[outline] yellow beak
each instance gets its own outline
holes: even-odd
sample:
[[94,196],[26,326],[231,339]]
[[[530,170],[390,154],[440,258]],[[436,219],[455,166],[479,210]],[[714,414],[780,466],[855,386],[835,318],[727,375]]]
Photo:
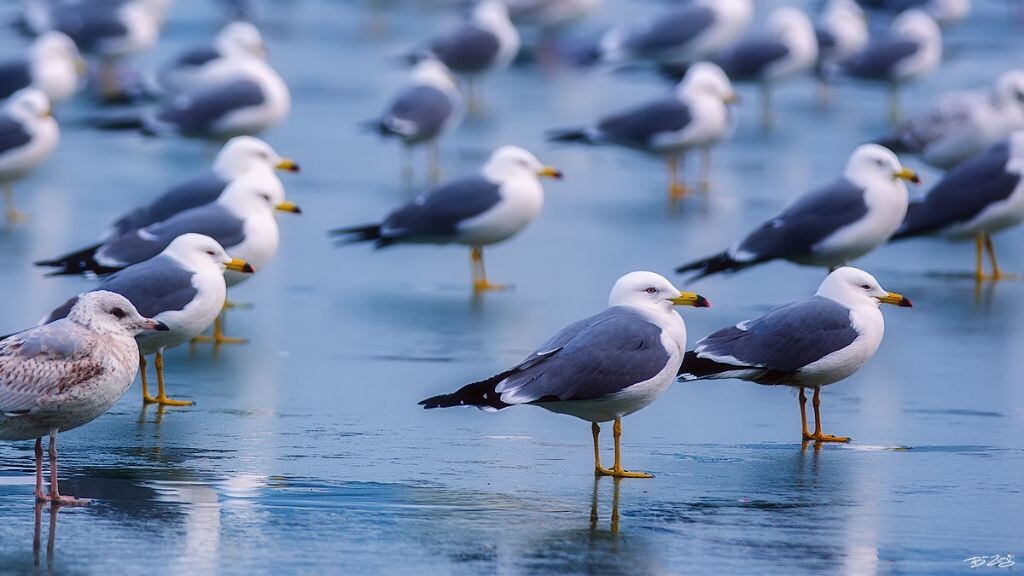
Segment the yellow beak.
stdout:
[[537,172],[538,176],[556,179],[562,179],[563,175],[561,171],[556,168],[548,166],[546,166]]
[[698,294],[691,292],[681,292],[680,296],[668,299],[675,305],[682,306],[691,306],[701,308],[701,307],[706,308],[710,307],[710,302],[704,297]]
[[734,93],[730,93],[730,94],[726,96],[723,100],[726,104],[732,104],[740,102],[740,98],[738,94]]
[[894,178],[900,179],[911,182],[916,184],[920,184],[921,180],[915,171],[905,167],[902,168],[902,169],[894,174]]
[[227,270],[245,273],[254,273],[255,269],[247,262],[245,260],[234,258],[226,265]]
[[275,206],[276,210],[284,212],[288,212],[297,214],[301,214],[302,210],[298,206],[292,202],[288,201],[284,201]]
[[287,158],[282,158],[275,166],[276,169],[291,172],[300,172],[300,167],[298,163],[291,159]]
[[85,76],[88,71],[88,64],[84,59],[80,58],[76,58],[74,61],[74,66],[76,73],[80,76]]
[[904,296],[900,294],[892,292],[888,292],[886,296],[878,298],[881,303],[896,305],[900,307],[912,307],[912,304],[910,300]]

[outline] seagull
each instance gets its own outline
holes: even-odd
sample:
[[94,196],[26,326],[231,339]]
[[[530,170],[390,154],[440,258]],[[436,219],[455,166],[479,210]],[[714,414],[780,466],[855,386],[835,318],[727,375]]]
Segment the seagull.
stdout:
[[[822,387],[843,380],[856,372],[875,354],[883,338],[884,320],[879,307],[882,303],[911,308],[911,301],[900,294],[884,291],[873,276],[858,268],[840,267],[828,275],[813,297],[783,305],[761,316],[718,331],[700,340],[692,351],[687,351],[678,375],[684,380],[740,379],[767,385],[784,385],[798,388],[803,440],[819,442],[849,442],[849,438],[823,433],[820,411],[820,392]],[[812,388],[815,431],[810,433],[807,426],[805,388]]]
[[557,169],[545,166],[530,152],[516,146],[504,146],[493,152],[479,174],[447,182],[422,194],[390,213],[379,223],[332,230],[331,235],[339,238],[340,243],[374,242],[378,249],[401,243],[460,244],[470,246],[474,292],[479,292],[504,289],[501,285],[491,284],[486,278],[482,247],[507,240],[527,226],[541,211],[544,193],[538,177],[561,178],[561,174]]
[[477,111],[478,107],[474,86],[475,79],[484,74],[502,71],[510,65],[518,53],[520,46],[520,35],[510,20],[507,6],[500,0],[481,0],[474,8],[469,19],[458,28],[444,35],[434,38],[427,49],[427,54],[441,61],[452,71],[465,79],[469,112]]
[[55,31],[49,31],[35,38],[26,55],[0,62],[0,99],[7,98],[17,91],[27,87],[32,87],[42,90],[53,103],[59,103],[68,99],[78,90],[81,78],[86,71],[86,65],[73,41],[65,34]]
[[823,103],[827,103],[830,97],[830,86],[827,72],[840,62],[863,50],[869,41],[870,35],[867,16],[854,0],[828,0],[815,27],[818,47],[818,58],[815,67],[815,74],[819,83],[819,93]]
[[876,141],[898,152],[907,152],[919,156],[924,162],[939,168],[948,169],[1004,140],[1013,132],[1024,128],[1024,69],[1014,69],[1000,74],[991,91],[956,91],[945,94],[930,108],[898,125],[888,134]]
[[282,157],[266,142],[251,136],[239,136],[228,141],[217,155],[209,172],[181,183],[169,189],[149,204],[136,208],[118,218],[101,237],[105,240],[163,221],[180,212],[214,202],[232,182],[252,172],[258,173],[265,181],[264,186],[279,190],[275,195],[284,197],[283,185],[273,171],[300,172],[299,164],[291,159]]
[[[142,378],[143,403],[178,406],[192,405],[190,401],[175,400],[167,397],[164,384],[164,351],[190,341],[204,332],[218,318],[226,299],[225,269],[243,274],[253,274],[254,268],[244,260],[231,258],[216,240],[200,234],[188,233],[177,237],[157,256],[125,268],[102,282],[98,288],[72,298],[51,313],[42,323],[48,324],[66,317],[75,305],[86,294],[100,290],[116,293],[126,297],[142,315],[158,320],[168,327],[167,331],[141,334],[136,337],[139,347],[139,367]],[[158,392],[156,397],[150,396],[147,383],[147,363],[145,357],[153,354],[155,358]]]
[[762,120],[766,127],[772,125],[771,98],[772,85],[812,69],[818,57],[817,39],[812,22],[801,10],[790,6],[784,6],[772,11],[767,24],[767,34],[750,37],[732,46],[714,59],[732,81],[755,81],[762,84]]
[[[999,280],[1006,278],[997,263],[991,235],[1024,222],[1024,129],[1012,134],[1009,139],[959,164],[944,175],[943,179],[922,199],[911,202],[903,223],[894,236],[893,240],[929,235],[938,235],[954,240],[974,238],[976,245],[976,279],[980,281],[988,279]],[[991,276],[984,275],[982,256],[983,249],[987,250],[992,268]]]
[[721,272],[732,272],[777,259],[784,259],[798,264],[827,267],[832,270],[869,252],[886,241],[895,233],[907,211],[908,195],[905,181],[918,183],[919,179],[915,172],[902,166],[895,154],[883,147],[866,143],[857,148],[850,156],[842,176],[834,182],[803,195],[776,216],[751,233],[739,243],[719,254],[678,267],[676,273],[695,272],[694,280]]
[[220,60],[236,58],[254,58],[260,60],[266,60],[267,49],[264,39],[258,28],[250,22],[234,20],[221,29],[211,43],[192,47],[179,54],[172,60],[160,68],[157,74],[157,84],[161,92],[179,94],[199,87],[206,81],[206,77]]
[[511,21],[518,25],[538,27],[546,31],[561,28],[579,19],[596,8],[602,0],[506,0]]
[[[427,144],[431,151],[431,180],[436,183],[440,175],[438,139],[455,130],[461,122],[464,112],[463,102],[457,86],[446,66],[438,60],[426,59],[417,64],[410,74],[407,84],[398,92],[380,117],[366,124],[384,136],[399,138],[407,150],[416,145]],[[407,182],[412,180],[412,167],[410,162],[403,171]]]
[[702,166],[701,187],[707,190],[709,179],[709,148],[731,135],[733,128],[729,105],[736,101],[736,95],[729,80],[719,67],[710,63],[703,62],[692,66],[672,94],[602,118],[595,124],[583,128],[561,129],[549,132],[549,139],[558,142],[578,142],[590,144],[610,144],[639,150],[665,158],[668,169],[670,202],[674,204],[685,195],[688,189],[678,179],[679,166],[685,152],[697,147],[705,151]]
[[891,24],[889,35],[879,39],[872,39],[864,49],[840,62],[838,67],[847,75],[865,80],[886,82],[890,88],[890,120],[895,123],[901,116],[899,92],[901,85],[931,73],[938,67],[942,59],[942,36],[938,26],[932,18],[920,10],[909,10],[896,17]]
[[[620,436],[622,418],[647,406],[667,389],[677,374],[686,346],[686,329],[683,319],[673,310],[674,306],[710,307],[707,298],[691,292],[681,292],[662,276],[651,272],[638,271],[622,276],[613,286],[606,311],[568,325],[520,363],[486,380],[466,385],[454,393],[435,396],[419,402],[426,408],[472,406],[492,411],[520,404],[532,404],[556,413],[567,414],[592,423],[596,475],[620,478],[651,478],[649,473],[625,471],[621,464]],[[610,469],[601,467],[599,445],[600,423],[614,421],[614,466]]]
[[15,206],[12,183],[38,166],[52,155],[58,144],[60,131],[56,120],[52,117],[49,100],[43,91],[30,87],[20,90],[11,96],[0,111],[0,187],[3,191],[6,207],[6,217],[8,223],[18,222],[24,218]]
[[669,65],[688,64],[707,59],[740,40],[753,20],[753,0],[696,0],[657,16],[616,26],[607,31],[600,40],[598,50],[601,60],[611,63],[617,63],[640,60]]
[[[245,261],[256,270],[262,270],[276,253],[279,243],[279,232],[274,210],[301,214],[300,208],[290,201],[284,200],[282,191],[270,185],[257,175],[250,174],[232,182],[215,202],[180,212],[166,220],[122,235],[56,259],[36,262],[36,265],[57,268],[48,275],[87,275],[106,276],[155,256],[164,250],[178,236],[191,232],[211,237],[233,256]],[[215,344],[244,344],[245,340],[223,336],[222,317],[215,319],[212,340]],[[252,276],[248,273],[229,270],[225,274],[226,285],[231,288]],[[197,338],[201,342],[209,338]]]
[[219,60],[211,64],[201,85],[173,97],[153,108],[140,113],[136,111],[99,117],[94,123],[99,129],[114,130],[139,130],[152,135],[176,135],[221,140],[227,140],[238,135],[255,135],[281,123],[289,115],[291,104],[290,93],[283,79],[264,61],[254,58],[232,58]]
[[939,25],[946,26],[960,22],[970,14],[971,8],[971,0],[858,0],[858,2],[866,8],[897,13],[914,8],[921,9],[932,17]]
[[[59,494],[57,466],[57,434],[86,424],[110,409],[129,387],[137,371],[138,347],[134,337],[148,330],[166,331],[167,327],[158,321],[142,317],[128,300],[117,294],[101,291],[83,296],[64,320],[20,332],[0,341],[0,440],[35,440],[36,474],[35,496],[37,500],[65,504],[87,504],[87,501]],[[49,435],[50,480],[51,488],[48,495],[43,493],[42,466],[42,439],[43,435]]]

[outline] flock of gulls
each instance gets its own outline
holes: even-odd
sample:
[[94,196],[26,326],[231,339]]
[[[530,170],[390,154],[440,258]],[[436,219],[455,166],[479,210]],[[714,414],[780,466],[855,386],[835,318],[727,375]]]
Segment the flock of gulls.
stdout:
[[[845,169],[721,251],[677,266],[686,281],[783,260],[829,271],[815,294],[705,336],[689,348],[685,324],[676,306],[709,307],[708,299],[647,270],[626,273],[612,286],[607,309],[563,328],[522,361],[488,378],[419,402],[426,408],[473,406],[491,411],[527,403],[591,422],[597,475],[649,477],[622,467],[622,418],[649,405],[675,381],[730,378],[797,388],[803,442],[848,442],[822,430],[820,389],[853,375],[874,355],[884,336],[880,304],[910,307],[910,301],[848,263],[892,241],[920,236],[975,240],[977,282],[1006,278],[996,260],[993,235],[1024,220],[1024,70],[1007,69],[984,90],[942,94],[904,119],[899,97],[900,87],[939,70],[943,60],[942,30],[970,16],[970,0],[827,0],[814,15],[789,5],[768,12],[752,0],[696,0],[643,8],[650,13],[618,23],[593,38],[566,40],[566,30],[597,7],[599,0],[481,0],[467,10],[460,24],[410,46],[408,81],[363,129],[398,141],[404,150],[428,148],[430,188],[372,222],[353,222],[328,233],[338,245],[368,242],[378,249],[408,243],[465,245],[470,250],[474,293],[502,290],[486,274],[482,249],[517,237],[543,209],[543,179],[563,176],[524,148],[501,143],[476,173],[440,182],[440,143],[469,116],[504,112],[484,107],[484,80],[514,65],[526,51],[600,74],[628,67],[651,71],[676,83],[660,97],[627,105],[609,103],[607,115],[549,129],[553,143],[624,148],[665,159],[670,204],[682,203],[691,191],[679,174],[686,155],[702,157],[698,188],[711,193],[711,149],[730,140],[737,126],[735,82],[759,85],[764,126],[774,130],[772,92],[777,85],[802,76],[815,78],[825,102],[843,81],[873,83],[891,92],[892,130],[871,142],[853,142]],[[18,26],[27,36],[24,51],[0,63],[0,175],[8,226],[32,226],[16,208],[14,183],[43,164],[58,146],[60,128],[50,110],[71,98],[91,97],[104,106],[82,130],[138,131],[154,137],[199,139],[223,145],[208,172],[168,186],[163,194],[124,214],[113,214],[93,244],[35,263],[54,275],[84,275],[98,280],[94,288],[55,305],[38,325],[0,339],[0,440],[36,440],[36,498],[61,503],[82,503],[58,492],[56,435],[95,420],[115,404],[140,372],[143,402],[171,406],[191,404],[168,396],[164,379],[164,351],[191,342],[240,343],[224,333],[221,321],[231,287],[258,276],[279,249],[278,213],[300,214],[277,173],[299,171],[298,164],[255,136],[285,121],[291,108],[290,88],[267,60],[268,51],[259,27],[243,19],[227,23],[217,35],[148,72],[125,76],[125,63],[157,44],[172,0],[26,0]],[[946,172],[925,195],[912,200],[906,184],[921,182],[896,154],[909,154]],[[599,424],[613,422],[614,460],[610,469],[600,464]],[[50,490],[44,493],[42,436],[49,436]],[[811,431],[805,408],[810,388],[815,423]],[[149,386],[148,357],[155,363],[156,395]],[[412,180],[411,158],[402,172]]]

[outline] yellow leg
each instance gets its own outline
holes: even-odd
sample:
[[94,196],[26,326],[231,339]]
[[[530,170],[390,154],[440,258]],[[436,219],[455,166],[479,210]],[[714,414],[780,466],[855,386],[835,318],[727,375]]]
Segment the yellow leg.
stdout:
[[27,219],[25,215],[16,209],[14,194],[10,182],[4,182],[2,186],[5,204],[6,219],[9,224],[14,224],[22,222]]
[[815,418],[815,432],[808,439],[818,442],[849,442],[851,438],[824,434],[822,432],[822,425],[820,411],[820,388],[815,388],[812,400]]
[[802,440],[808,440],[813,438],[808,429],[806,414],[806,401],[805,390],[802,386],[799,390],[799,394],[798,398],[799,402],[802,427]]
[[666,163],[668,171],[669,184],[668,188],[670,207],[675,207],[676,203],[685,197],[689,190],[679,179],[679,170],[681,162],[681,156],[678,152],[666,156]]
[[594,448],[595,476],[600,476],[613,475],[612,470],[602,467],[600,461],[600,455],[599,440],[600,428],[598,423],[592,421],[592,432]]
[[156,403],[157,399],[149,394],[147,376],[147,362],[144,355],[140,353],[139,358],[139,370],[141,378],[141,383],[143,399],[144,404]]
[[476,82],[472,79],[466,79],[466,103],[468,116],[478,116],[482,114],[483,108],[478,96]]
[[1013,278],[1015,276],[1011,274],[1004,274],[999,267],[996,257],[993,241],[990,234],[984,234],[984,243],[991,263],[992,271],[991,280],[1000,280]]
[[481,247],[471,247],[471,262],[474,291],[478,293],[489,291],[496,291],[505,290],[507,287],[503,285],[493,284],[487,280],[483,257],[483,252]]
[[984,242],[984,235],[979,233],[975,236],[976,244],[976,267],[975,276],[977,281],[982,281],[986,279],[986,276],[984,272],[983,260]]
[[240,338],[226,337],[223,332],[223,319],[224,313],[222,312],[214,321],[212,336],[200,335],[193,338],[192,343],[200,343],[211,342],[215,345],[228,344],[245,344],[249,340]]
[[623,469],[621,463],[621,449],[620,445],[621,431],[621,418],[615,418],[613,429],[614,445],[614,464],[611,470],[600,468],[596,468],[596,473],[600,475],[605,475],[617,478],[652,478],[653,475],[642,472],[631,472]]
[[143,391],[145,403],[156,403],[162,406],[166,405],[171,406],[188,406],[193,404],[193,401],[188,401],[172,399],[167,397],[165,389],[163,356],[162,351],[158,351],[156,355],[155,363],[158,385],[158,395],[154,398],[149,396],[144,377]]

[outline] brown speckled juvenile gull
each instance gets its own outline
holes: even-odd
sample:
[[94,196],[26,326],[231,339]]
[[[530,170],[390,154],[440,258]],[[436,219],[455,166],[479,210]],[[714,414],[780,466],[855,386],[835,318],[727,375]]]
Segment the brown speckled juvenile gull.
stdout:
[[[131,303],[120,295],[105,290],[84,294],[65,319],[18,333],[0,341],[0,440],[26,440],[35,438],[36,472],[35,498],[66,504],[81,504],[89,501],[60,495],[58,491],[56,437],[58,432],[69,430],[90,422],[108,410],[127,390],[137,373],[139,351],[134,337],[146,330],[168,330],[164,323],[142,317]],[[42,492],[42,436],[49,434],[49,448],[51,483],[50,495]]]

